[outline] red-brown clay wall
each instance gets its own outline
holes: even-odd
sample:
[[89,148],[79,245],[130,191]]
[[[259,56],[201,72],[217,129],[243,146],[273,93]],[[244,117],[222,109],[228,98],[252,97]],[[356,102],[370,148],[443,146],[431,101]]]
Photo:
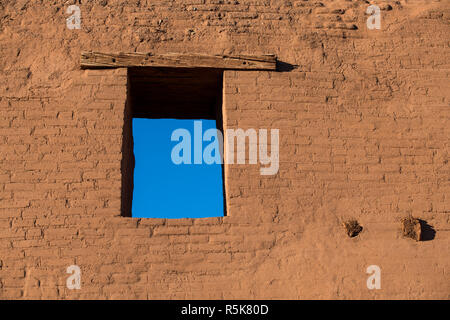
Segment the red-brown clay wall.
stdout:
[[[161,299],[186,298],[303,298],[448,299],[450,295],[450,251],[449,78],[449,48],[448,41],[450,9],[448,1],[380,1],[382,30],[367,30],[366,1],[211,1],[207,0],[171,1],[81,1],[82,30],[68,30],[65,10],[74,1],[1,1],[0,15],[0,298],[108,299],[113,298]],[[276,54],[280,61],[296,66],[293,70],[280,72],[250,71],[225,71],[224,76],[224,128],[280,129],[280,169],[276,176],[260,176],[259,165],[226,165],[227,216],[223,218],[164,220],[121,217],[123,115],[127,97],[127,70],[80,70],[79,61],[81,50],[109,52],[167,52],[221,54]],[[399,219],[410,214],[425,220],[437,231],[433,240],[418,242],[401,236]],[[82,289],[68,290],[66,268],[73,264],[81,267]],[[366,285],[368,265],[381,267],[381,289],[369,290]],[[364,228],[358,237],[348,238],[340,222],[354,216]]]

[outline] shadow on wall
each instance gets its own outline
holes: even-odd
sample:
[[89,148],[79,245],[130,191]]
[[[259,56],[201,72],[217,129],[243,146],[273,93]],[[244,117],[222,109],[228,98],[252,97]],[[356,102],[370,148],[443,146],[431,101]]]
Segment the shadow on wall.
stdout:
[[419,219],[419,221],[421,228],[422,232],[421,233],[421,241],[429,241],[434,239],[435,237],[436,232],[435,229],[424,220]]
[[277,59],[276,66],[276,71],[279,72],[287,72],[291,71],[299,66],[296,65],[293,65],[285,62],[279,61]]

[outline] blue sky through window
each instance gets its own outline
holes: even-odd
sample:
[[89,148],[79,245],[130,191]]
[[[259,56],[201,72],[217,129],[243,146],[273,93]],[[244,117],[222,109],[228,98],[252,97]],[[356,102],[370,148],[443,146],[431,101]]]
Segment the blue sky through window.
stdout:
[[[135,163],[134,174],[134,185],[132,207],[132,217],[141,218],[194,218],[224,216],[222,173],[222,164],[193,164],[194,146],[194,120],[162,119],[152,119],[134,118],[132,123],[133,131]],[[191,146],[192,164],[174,164],[171,159],[172,148],[180,142],[171,141],[172,132],[179,128],[187,129],[191,135]],[[207,129],[216,128],[216,120],[201,120],[203,134]],[[209,142],[203,142],[203,149]]]

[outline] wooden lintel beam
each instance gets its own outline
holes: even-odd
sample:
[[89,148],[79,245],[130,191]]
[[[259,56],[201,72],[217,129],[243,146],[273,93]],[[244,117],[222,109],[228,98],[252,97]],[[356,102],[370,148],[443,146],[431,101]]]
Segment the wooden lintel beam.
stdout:
[[166,53],[168,54],[155,55],[148,53],[110,53],[88,52],[81,53],[81,68],[85,69],[90,68],[108,68],[131,67],[168,67],[191,68],[211,68],[222,69],[245,70],[276,70],[276,55],[271,55],[252,56],[244,55],[235,56],[221,55],[208,55],[186,54]]

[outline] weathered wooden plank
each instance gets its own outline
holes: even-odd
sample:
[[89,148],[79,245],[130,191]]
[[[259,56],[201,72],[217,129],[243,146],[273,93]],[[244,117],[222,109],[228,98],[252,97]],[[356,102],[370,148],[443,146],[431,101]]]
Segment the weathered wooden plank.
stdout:
[[246,55],[231,56],[225,55],[209,55],[181,54],[171,53],[159,55],[140,53],[111,53],[89,52],[83,52],[81,55],[81,67],[85,69],[88,68],[107,68],[130,67],[168,67],[191,68],[209,68],[226,69],[249,70],[276,70],[276,59],[275,55],[250,56]]

